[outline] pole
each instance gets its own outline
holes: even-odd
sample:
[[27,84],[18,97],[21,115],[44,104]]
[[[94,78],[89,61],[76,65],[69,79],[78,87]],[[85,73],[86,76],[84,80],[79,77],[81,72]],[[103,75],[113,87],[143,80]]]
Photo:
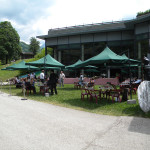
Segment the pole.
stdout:
[[23,100],[27,100],[27,98],[25,96],[25,81],[23,81],[23,98],[20,99]]
[[132,100],[132,87],[131,74],[131,68],[130,59],[129,48],[128,51],[128,57],[129,69],[130,82],[130,100]]
[[47,66],[45,66],[46,60],[47,50],[46,41],[45,44],[45,51],[44,64],[44,72],[47,77],[47,72],[45,67]]
[[131,76],[131,72],[130,59],[129,62],[129,70],[130,82],[130,99],[132,99],[132,87]]
[[2,80],[0,80],[1,83],[0,88],[0,94],[2,94],[2,90],[1,92],[2,88]]
[[11,94],[11,84],[10,80],[8,80],[9,86],[9,96],[13,96]]

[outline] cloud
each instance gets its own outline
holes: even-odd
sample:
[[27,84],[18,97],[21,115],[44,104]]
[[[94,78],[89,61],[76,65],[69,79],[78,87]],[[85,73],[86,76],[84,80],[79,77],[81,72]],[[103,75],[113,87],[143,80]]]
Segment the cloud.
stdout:
[[0,0],[0,21],[9,20],[15,28],[19,34],[22,40],[29,44],[30,37],[35,37],[41,35],[47,34],[49,29],[54,28],[70,26],[86,24],[97,23],[111,21],[116,21],[124,19],[132,19],[136,17],[137,12],[142,11],[149,9],[150,4],[150,0],[125,0],[127,1],[119,0],[63,0],[42,0],[44,1],[38,0]]
[[0,0],[0,18],[6,18],[10,20],[14,20],[18,23],[20,24],[24,24],[24,25],[29,23],[33,21],[34,20],[36,20],[42,16],[47,15],[46,13],[47,9],[50,5],[53,5],[54,1],[52,0],[42,0],[44,1],[38,0]]

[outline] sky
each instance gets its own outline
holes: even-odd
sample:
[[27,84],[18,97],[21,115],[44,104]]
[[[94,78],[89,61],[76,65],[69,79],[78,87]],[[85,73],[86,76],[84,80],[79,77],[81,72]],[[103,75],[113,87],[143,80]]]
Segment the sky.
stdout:
[[[71,26],[87,24],[98,23],[110,21],[117,21],[131,19],[137,18],[136,17],[137,12],[144,11],[150,9],[150,0],[93,0],[0,0],[0,21],[10,21],[12,25],[16,30],[20,36],[20,40],[26,42],[28,45],[30,42],[30,38],[42,35],[47,35],[49,29],[51,29]],[[38,39],[42,45],[44,41]]]

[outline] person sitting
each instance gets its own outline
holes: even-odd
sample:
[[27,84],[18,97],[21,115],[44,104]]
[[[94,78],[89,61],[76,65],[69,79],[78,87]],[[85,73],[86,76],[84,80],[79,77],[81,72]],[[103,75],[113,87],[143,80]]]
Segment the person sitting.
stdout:
[[82,86],[85,85],[83,83],[84,77],[82,73],[80,73],[80,76],[78,84]]
[[31,87],[30,80],[30,76],[26,76],[28,77],[25,79],[25,88],[28,92],[29,90],[31,94]]
[[36,93],[36,89],[34,83],[35,85],[35,82],[33,78],[32,78],[30,82],[31,87],[31,91],[32,89],[34,94]]
[[94,82],[95,84],[94,78],[90,78],[90,82],[87,84],[86,88],[92,88],[93,90],[94,86]]
[[20,80],[18,76],[17,76],[15,80],[16,88],[18,88],[22,87],[22,82]]

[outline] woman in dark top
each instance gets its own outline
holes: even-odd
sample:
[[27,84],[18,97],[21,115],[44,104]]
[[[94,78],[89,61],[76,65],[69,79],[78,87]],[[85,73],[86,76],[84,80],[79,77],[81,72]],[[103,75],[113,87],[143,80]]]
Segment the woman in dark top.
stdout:
[[53,92],[53,88],[55,90],[55,95],[56,93],[57,95],[57,91],[56,87],[58,80],[58,75],[54,73],[54,70],[51,70],[51,72],[47,85],[50,87],[51,91],[51,95],[53,95],[54,93]]

